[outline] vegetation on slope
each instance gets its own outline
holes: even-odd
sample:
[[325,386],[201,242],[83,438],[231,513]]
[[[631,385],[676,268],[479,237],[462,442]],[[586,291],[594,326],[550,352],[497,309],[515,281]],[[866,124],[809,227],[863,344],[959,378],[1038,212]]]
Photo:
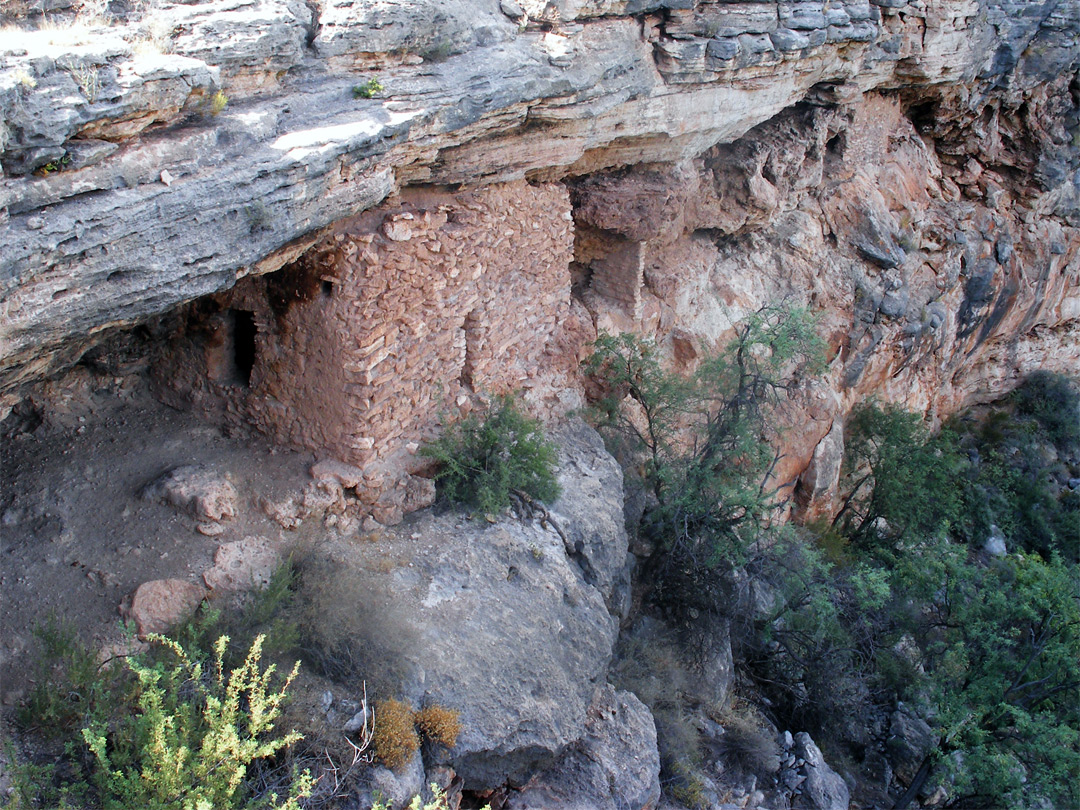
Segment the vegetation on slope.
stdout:
[[[601,337],[591,367],[611,395],[601,403],[599,423],[630,470],[639,469],[648,495],[639,531],[654,544],[646,599],[661,615],[698,628],[714,613],[731,623],[739,670],[770,701],[772,718],[781,728],[808,728],[844,760],[858,762],[889,733],[880,720],[901,704],[931,725],[935,741],[892,798],[900,808],[921,797],[949,807],[1080,806],[1080,576],[1080,494],[1076,488],[1080,442],[1080,400],[1075,383],[1056,375],[1035,373],[1009,400],[981,415],[969,414],[933,434],[918,415],[870,403],[854,411],[846,427],[847,446],[838,513],[830,523],[781,530],[770,520],[778,499],[768,488],[778,410],[814,366],[815,344],[805,313],[768,309],[750,322],[727,348],[686,381],[661,370],[652,347],[632,337]],[[735,581],[748,575],[769,594],[770,611],[762,617],[737,608]],[[669,783],[686,786],[686,762],[693,760],[693,743],[666,747],[691,753],[665,762]],[[681,709],[656,701],[662,715],[677,718]]]

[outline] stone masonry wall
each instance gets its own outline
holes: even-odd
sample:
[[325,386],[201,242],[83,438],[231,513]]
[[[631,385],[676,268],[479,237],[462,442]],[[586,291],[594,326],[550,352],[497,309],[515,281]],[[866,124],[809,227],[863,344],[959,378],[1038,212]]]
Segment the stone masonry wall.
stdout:
[[[229,293],[191,313],[176,348],[161,366],[161,392],[167,400],[247,420],[279,441],[313,449],[317,454],[364,467],[369,492],[357,491],[368,502],[379,500],[420,465],[414,456],[420,440],[431,435],[441,416],[469,410],[485,395],[546,386],[557,391],[551,372],[576,365],[579,340],[567,332],[571,317],[570,283],[573,231],[568,192],[559,184],[531,185],[522,181],[459,193],[412,190],[378,208],[340,223],[317,246],[277,274],[246,279]],[[242,325],[254,323],[254,357],[246,358]],[[568,352],[566,364],[557,355]]]

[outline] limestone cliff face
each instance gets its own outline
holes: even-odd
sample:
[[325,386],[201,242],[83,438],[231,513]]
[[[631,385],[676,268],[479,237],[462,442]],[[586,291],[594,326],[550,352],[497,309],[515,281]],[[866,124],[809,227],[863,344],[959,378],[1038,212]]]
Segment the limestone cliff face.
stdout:
[[[843,413],[869,393],[938,415],[1000,392],[1031,367],[1076,370],[1080,316],[1080,79],[1080,7],[1068,0],[811,0],[736,3],[707,0],[561,0],[549,2],[212,0],[172,5],[105,29],[28,32],[0,41],[0,246],[0,404],[7,409],[34,383],[67,367],[109,330],[184,310],[161,382],[163,395],[224,410],[291,441],[359,460],[401,458],[430,425],[424,385],[438,378],[455,404],[482,388],[530,387],[537,402],[558,410],[577,404],[576,360],[597,328],[636,329],[660,338],[674,363],[689,365],[745,312],[785,296],[820,309],[834,356],[827,376],[808,397],[780,479],[803,474],[802,493],[824,493],[833,479]],[[304,424],[295,410],[313,391],[328,399]],[[382,90],[354,95],[375,75]]]

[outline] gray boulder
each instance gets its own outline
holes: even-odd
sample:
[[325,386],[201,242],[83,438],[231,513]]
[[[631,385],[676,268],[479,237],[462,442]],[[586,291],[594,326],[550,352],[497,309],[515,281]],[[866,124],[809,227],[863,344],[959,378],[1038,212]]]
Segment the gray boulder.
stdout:
[[904,783],[910,783],[927,755],[937,743],[938,739],[931,728],[926,722],[901,704],[890,717],[889,737],[886,743],[890,761],[895,774]]
[[[559,477],[565,493],[551,511],[570,543],[565,543],[551,523],[503,515],[493,524],[458,513],[419,514],[370,545],[342,541],[334,576],[340,581],[352,566],[358,605],[347,612],[367,611],[362,633],[376,634],[383,651],[380,664],[400,673],[398,695],[414,707],[435,703],[460,711],[461,732],[453,749],[429,751],[430,764],[450,764],[469,790],[505,785],[521,786],[579,742],[589,751],[602,743],[581,741],[605,736],[590,714],[598,688],[604,686],[619,623],[605,602],[626,558],[626,535],[622,529],[621,480],[615,460],[603,453],[599,438],[581,421],[555,434],[562,442]],[[652,722],[625,697],[615,713],[634,729]],[[572,559],[565,546],[581,549]]]
[[799,774],[805,777],[800,786],[801,792],[793,797],[791,810],[848,810],[850,802],[850,791],[843,779],[826,763],[819,748],[805,731],[794,735],[794,744],[791,750],[797,758],[804,761]]
[[623,477],[621,468],[607,452],[600,436],[581,419],[573,419],[552,432],[552,439],[559,443],[560,455],[558,478],[563,494],[550,508],[550,514],[555,517],[566,536],[566,552],[579,568],[586,583],[597,588],[602,595],[611,613],[621,619],[625,619],[630,607],[630,578],[627,563],[628,540],[623,512]]
[[660,797],[659,771],[660,765],[653,719],[647,707],[631,692],[616,692],[609,684],[599,688],[588,713],[585,736],[566,750],[552,766],[532,779],[521,793],[514,795],[507,806],[511,810],[537,810],[554,807],[586,807],[598,810],[637,810],[655,807]]

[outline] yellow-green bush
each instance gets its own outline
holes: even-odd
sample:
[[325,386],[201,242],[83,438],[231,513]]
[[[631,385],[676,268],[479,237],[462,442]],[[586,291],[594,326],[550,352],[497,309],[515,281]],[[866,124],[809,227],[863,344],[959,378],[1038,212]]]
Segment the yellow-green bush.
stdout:
[[[172,666],[146,664],[131,658],[127,664],[138,680],[137,712],[116,729],[97,722],[83,730],[83,737],[95,760],[94,778],[104,810],[138,807],[150,810],[216,810],[239,807],[246,801],[244,786],[249,766],[258,759],[271,757],[302,737],[299,733],[274,734],[274,724],[298,667],[294,668],[277,691],[270,688],[276,667],[261,668],[263,636],[258,636],[241,665],[229,671],[223,664],[229,637],[219,637],[210,667],[190,657],[179,643],[159,635],[149,639],[169,651],[176,660]],[[299,800],[310,793],[313,779],[306,773],[294,779],[289,796],[280,806],[276,794],[268,797],[268,806],[285,810],[299,810]]]

